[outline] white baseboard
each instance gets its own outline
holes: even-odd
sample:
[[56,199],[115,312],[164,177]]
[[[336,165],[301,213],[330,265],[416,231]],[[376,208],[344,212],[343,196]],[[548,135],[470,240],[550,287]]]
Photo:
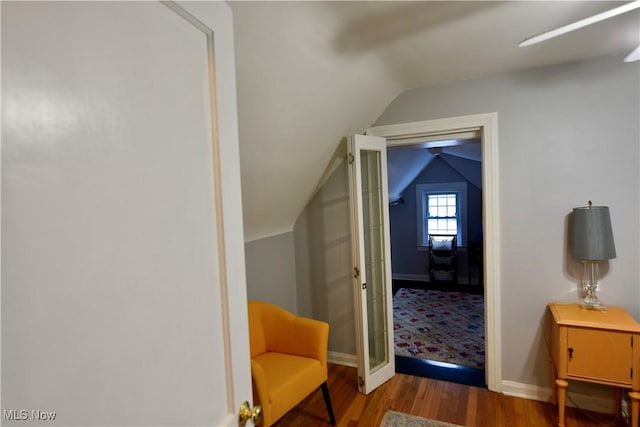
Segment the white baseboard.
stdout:
[[429,282],[430,277],[428,276],[430,275],[410,274],[393,274],[391,279],[399,280],[416,281],[425,282]]
[[[404,274],[398,273],[396,274],[392,274],[392,279],[395,280],[415,281],[422,282],[430,282],[430,275],[412,274]],[[466,285],[469,284],[468,278],[464,277],[458,277],[458,284],[462,284]]]
[[328,354],[328,362],[339,365],[351,367],[357,367],[357,356],[355,355],[329,351]]
[[526,399],[546,402],[550,401],[551,395],[551,390],[547,388],[509,381],[502,381],[502,393],[506,395]]
[[[601,396],[596,396],[588,394],[573,392],[568,389],[567,394],[566,405],[569,406],[601,413],[614,414],[615,402],[613,397]],[[509,396],[545,402],[549,402],[551,398],[551,389],[537,386],[508,381],[502,381],[502,393]]]

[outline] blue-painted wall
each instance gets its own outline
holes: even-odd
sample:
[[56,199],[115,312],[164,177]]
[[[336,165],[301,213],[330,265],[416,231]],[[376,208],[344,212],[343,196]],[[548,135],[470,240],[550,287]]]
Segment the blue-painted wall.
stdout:
[[[429,272],[427,251],[418,249],[417,242],[417,226],[416,185],[425,184],[456,182],[467,182],[467,229],[463,231],[470,241],[478,240],[480,234],[482,219],[482,190],[475,185],[481,182],[481,166],[480,162],[453,156],[446,154],[442,154],[433,160],[402,193],[405,203],[390,207],[390,221],[392,256],[392,271],[394,276],[405,277],[411,276],[416,278],[427,276]],[[462,247],[459,253],[459,277],[464,281],[467,277],[467,259],[465,251]]]

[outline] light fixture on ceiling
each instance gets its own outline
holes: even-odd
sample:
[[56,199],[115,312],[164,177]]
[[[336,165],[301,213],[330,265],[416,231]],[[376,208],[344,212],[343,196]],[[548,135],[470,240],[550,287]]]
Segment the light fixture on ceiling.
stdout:
[[[597,14],[592,16],[555,29],[530,37],[520,42],[518,46],[523,47],[530,46],[549,39],[559,36],[584,27],[628,12],[640,8],[640,0],[636,0],[623,5]],[[625,58],[625,62],[630,62],[640,60],[640,45],[634,51]]]
[[405,203],[404,199],[401,197],[398,198],[398,199],[394,201],[389,203],[390,208],[391,207],[400,205]]

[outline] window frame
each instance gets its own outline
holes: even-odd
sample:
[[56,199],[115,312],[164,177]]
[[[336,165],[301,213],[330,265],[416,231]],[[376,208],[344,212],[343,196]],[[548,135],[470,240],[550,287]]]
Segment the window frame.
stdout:
[[424,230],[427,226],[428,210],[428,203],[429,195],[435,194],[452,193],[456,194],[457,242],[457,246],[466,246],[467,214],[468,207],[467,192],[467,182],[449,182],[447,183],[442,183],[420,184],[416,185],[416,215],[417,245],[419,250],[428,250],[429,241],[428,236],[428,230]]

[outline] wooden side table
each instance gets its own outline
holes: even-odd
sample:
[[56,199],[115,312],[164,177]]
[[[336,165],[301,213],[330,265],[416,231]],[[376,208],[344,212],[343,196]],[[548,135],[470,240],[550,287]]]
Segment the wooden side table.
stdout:
[[[583,310],[576,304],[550,303],[549,308],[551,316],[550,355],[552,375],[552,400],[558,404],[558,426],[564,427],[565,398],[569,380],[583,381],[630,389],[632,426],[637,427],[640,407],[640,325],[624,309],[616,307],[607,307],[606,311]],[[618,393],[617,411],[620,409],[620,394]]]

